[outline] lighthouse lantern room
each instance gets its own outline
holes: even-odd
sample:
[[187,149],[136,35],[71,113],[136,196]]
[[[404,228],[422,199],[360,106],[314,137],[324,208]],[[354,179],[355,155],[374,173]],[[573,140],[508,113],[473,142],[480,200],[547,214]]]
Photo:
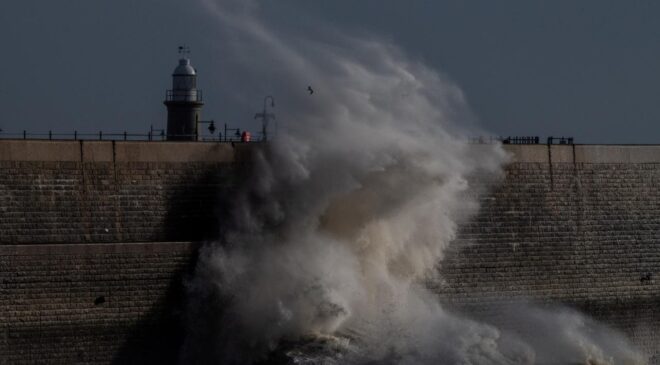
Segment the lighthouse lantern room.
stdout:
[[187,47],[179,47],[179,53],[185,54],[180,60],[172,75],[173,81],[172,89],[167,91],[164,103],[167,107],[168,112],[167,123],[167,140],[197,140],[199,136],[198,131],[198,122],[203,104],[202,97],[202,91],[197,89],[197,74],[195,69],[191,66],[190,59],[184,56],[188,53]]

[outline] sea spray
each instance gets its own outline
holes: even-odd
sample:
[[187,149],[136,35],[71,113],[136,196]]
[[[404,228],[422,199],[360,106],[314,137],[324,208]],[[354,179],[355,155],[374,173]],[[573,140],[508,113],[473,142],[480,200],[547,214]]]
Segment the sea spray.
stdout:
[[[222,237],[202,250],[194,278],[188,284],[187,335],[181,354],[181,363],[247,364],[268,361],[273,362],[375,364],[514,364],[553,363],[557,352],[566,363],[637,363],[640,357],[626,346],[605,347],[613,336],[590,336],[590,324],[577,315],[561,317],[561,312],[537,310],[513,319],[524,324],[533,338],[536,323],[552,323],[555,327],[543,336],[557,337],[553,342],[531,340],[446,311],[422,282],[434,276],[459,222],[479,208],[467,176],[483,173],[497,173],[507,157],[497,145],[470,146],[464,143],[466,135],[475,133],[462,91],[439,73],[407,57],[395,46],[374,37],[350,37],[322,24],[293,33],[264,21],[255,2],[205,0],[202,5],[218,19],[220,41],[234,73],[244,78],[224,86],[235,91],[267,83],[278,100],[278,134],[274,141],[252,148],[251,171],[244,184],[227,202],[226,216],[221,217]],[[546,342],[559,346],[551,351],[543,347]],[[306,92],[313,83],[315,94]]]

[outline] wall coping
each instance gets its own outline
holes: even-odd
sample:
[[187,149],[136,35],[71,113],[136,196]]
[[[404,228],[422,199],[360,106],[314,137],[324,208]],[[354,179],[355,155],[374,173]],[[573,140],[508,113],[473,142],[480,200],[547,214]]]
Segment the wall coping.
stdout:
[[0,161],[43,161],[108,162],[234,162],[237,150],[248,148],[247,144],[241,143],[219,142],[156,142],[134,141],[56,141],[24,140],[0,140]]
[[[59,161],[94,162],[235,162],[238,153],[251,149],[255,144],[220,142],[157,142],[135,141],[87,141],[0,140],[0,161]],[[527,145],[518,145],[508,144],[501,147],[510,155],[510,162],[563,163],[660,163],[660,145],[547,145],[543,144]]]
[[502,145],[503,149],[509,154],[511,162],[564,163],[590,163],[594,164],[601,163],[660,163],[660,145],[550,145],[539,144],[535,145]]

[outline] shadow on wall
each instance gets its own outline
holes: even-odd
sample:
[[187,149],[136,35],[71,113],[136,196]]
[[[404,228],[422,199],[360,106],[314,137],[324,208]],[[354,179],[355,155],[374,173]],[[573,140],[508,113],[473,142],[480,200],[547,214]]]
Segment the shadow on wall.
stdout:
[[[202,173],[186,174],[186,176],[199,176],[195,181],[186,181],[185,185],[172,185],[168,191],[164,236],[173,241],[191,241],[199,243],[217,240],[223,229],[223,224],[227,224],[234,195],[249,172],[249,164],[230,165],[211,168],[207,167]],[[200,306],[191,302],[186,293],[185,284],[193,275],[197,263],[198,249],[191,253],[191,260],[186,267],[173,274],[166,292],[145,317],[140,319],[130,331],[125,343],[113,359],[113,364],[173,364],[179,362],[181,349],[188,330],[198,328],[209,328],[208,323],[213,321],[214,313],[199,313],[193,318],[186,315],[186,308]],[[188,323],[192,318],[206,322],[203,326],[197,326],[193,323]],[[191,166],[190,169],[199,169],[205,166]],[[217,305],[203,307],[215,310]],[[203,297],[204,302],[213,299]]]
[[242,189],[242,185],[249,181],[249,177],[253,170],[252,162],[257,146],[236,146],[234,149],[235,159],[232,163],[217,164],[210,166],[206,164],[189,164],[188,170],[182,175],[187,179],[194,175],[195,181],[187,180],[180,184],[169,184],[167,195],[167,211],[163,228],[164,236],[171,241],[206,241],[215,240],[220,236],[223,229],[223,224],[229,224],[230,210],[235,201],[235,194]]
[[114,356],[112,364],[177,364],[178,355],[183,339],[184,331],[182,319],[184,304],[184,292],[182,280],[193,271],[196,261],[196,253],[192,254],[189,265],[173,274],[166,292],[153,307],[148,314],[140,319],[129,332],[124,343]]
[[167,213],[163,227],[165,237],[171,241],[200,241],[217,239],[219,230],[219,223],[227,214],[226,202],[233,193],[234,173],[230,167],[220,167],[214,170],[207,170],[193,183],[169,187],[167,202]]
[[[173,364],[178,362],[179,353],[185,334],[183,316],[186,304],[184,281],[194,273],[197,257],[197,250],[193,250],[187,266],[171,274],[171,279],[165,291],[146,316],[142,317],[129,331],[129,335],[113,360],[113,364]],[[195,182],[188,181],[185,185],[171,186],[167,193],[167,213],[164,225],[164,236],[170,241],[185,241],[200,242],[217,238],[219,230],[218,224],[226,214],[225,202],[231,194],[232,189],[226,187],[231,185],[231,174],[222,169],[210,170],[203,172]]]
[[[187,283],[185,303],[185,337],[179,351],[177,360],[184,364],[218,364],[219,359],[228,357],[223,352],[228,347],[239,346],[240,342],[233,338],[235,334],[227,334],[231,338],[223,338],[218,335],[224,333],[221,329],[232,325],[231,320],[234,316],[227,314],[227,303],[230,299],[219,290],[214,280],[209,280],[208,275],[216,274],[203,265],[195,271],[195,275]],[[261,153],[256,148],[246,149],[237,148],[235,168],[233,175],[235,179],[230,189],[223,189],[217,198],[216,217],[221,217],[214,222],[213,238],[225,237],[227,233],[236,230],[236,219],[240,220],[242,216],[240,212],[241,204],[258,204],[254,200],[259,198],[248,193],[250,191],[251,177],[260,172],[256,170],[258,164],[250,162],[259,157],[255,157],[255,153]],[[216,239],[200,249],[198,255],[199,261],[203,261],[206,254],[214,252],[214,247],[224,244],[222,239]]]

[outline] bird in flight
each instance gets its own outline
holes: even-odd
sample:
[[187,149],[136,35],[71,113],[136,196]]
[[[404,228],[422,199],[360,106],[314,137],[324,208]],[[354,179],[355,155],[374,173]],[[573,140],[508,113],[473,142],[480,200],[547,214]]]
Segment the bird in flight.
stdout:
[[314,93],[314,91],[311,86],[307,86],[309,87],[307,89],[310,95]]

